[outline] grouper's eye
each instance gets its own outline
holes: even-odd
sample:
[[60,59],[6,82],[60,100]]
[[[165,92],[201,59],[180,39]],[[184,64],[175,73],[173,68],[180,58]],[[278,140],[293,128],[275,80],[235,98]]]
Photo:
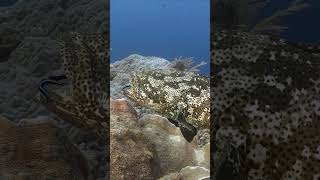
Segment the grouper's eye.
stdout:
[[123,94],[130,94],[131,93],[130,90],[131,86],[130,85],[126,85],[128,86],[125,86],[122,88]]

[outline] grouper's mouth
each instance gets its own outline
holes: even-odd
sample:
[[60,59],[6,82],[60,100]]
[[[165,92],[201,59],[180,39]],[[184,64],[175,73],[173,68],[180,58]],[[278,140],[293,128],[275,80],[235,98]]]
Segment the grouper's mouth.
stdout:
[[130,85],[126,85],[128,86],[124,86],[122,89],[122,92],[124,96],[125,96],[130,100],[134,102],[138,101],[137,100],[137,99],[131,88],[133,87]]

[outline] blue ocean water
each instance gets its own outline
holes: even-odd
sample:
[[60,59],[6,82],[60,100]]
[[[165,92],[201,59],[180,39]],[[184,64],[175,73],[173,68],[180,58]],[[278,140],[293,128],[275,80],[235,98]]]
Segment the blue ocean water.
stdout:
[[124,58],[131,54],[135,53],[145,56],[156,56],[171,60],[176,57],[193,57],[196,64],[204,61],[208,63],[200,68],[200,73],[205,74],[209,74],[210,70],[210,51],[210,0],[110,0],[110,21],[111,53],[111,62]]
[[[283,31],[280,35],[284,38],[291,41],[297,42],[320,43],[320,25],[319,21],[320,15],[320,0],[306,0],[302,2],[309,3],[309,7],[298,12],[292,14],[288,16],[283,19],[282,24],[287,26],[288,28],[287,30]],[[267,16],[278,10],[286,9],[290,3],[295,0],[291,0],[281,1],[273,0],[261,11],[262,16]]]

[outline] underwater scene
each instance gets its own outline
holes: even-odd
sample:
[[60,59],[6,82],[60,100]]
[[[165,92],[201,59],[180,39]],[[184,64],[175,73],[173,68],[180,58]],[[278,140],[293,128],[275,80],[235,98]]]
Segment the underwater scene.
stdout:
[[[151,52],[149,48],[153,43],[148,40],[146,44],[131,44],[128,50],[125,45],[137,40],[127,37],[129,41],[121,41],[121,34],[115,39],[110,40],[110,31],[114,33],[122,30],[124,37],[127,33],[121,27],[109,28],[111,16],[109,2],[102,0],[59,1],[55,0],[38,1],[34,0],[20,0],[13,4],[0,7],[0,47],[1,51],[0,64],[1,93],[0,98],[0,179],[85,179],[91,180],[114,179],[160,179],[187,178],[196,179],[209,177],[210,142],[209,121],[210,106],[209,77],[209,3],[194,8],[192,3],[185,7],[184,13],[201,11],[200,17],[195,20],[201,28],[193,27],[183,21],[183,14],[178,14],[179,21],[172,19],[171,26],[172,31],[158,32],[149,37],[159,42]],[[169,8],[171,14],[183,3],[178,1],[176,5],[159,4],[159,11]],[[170,36],[171,41],[161,41],[166,33]],[[140,31],[147,36],[147,32],[152,33],[154,29],[147,31]],[[113,58],[110,64],[109,57],[114,51]],[[128,23],[120,19],[113,22]],[[173,25],[177,22],[181,29],[177,31],[178,26]],[[206,21],[202,21],[202,16],[206,16]],[[171,45],[168,50],[164,44]],[[181,31],[185,28],[190,31]]]
[[319,35],[320,25],[316,23],[320,5],[316,0],[292,0],[288,1],[266,0],[148,0],[43,0],[0,0],[0,180],[18,179],[45,180],[114,180],[212,180],[311,180],[320,178],[320,54]]
[[210,0],[134,0],[110,0],[110,7],[110,96],[111,100],[110,107],[110,179],[159,179],[163,180],[170,179],[210,179],[210,90],[209,86],[210,58]]
[[319,25],[314,23],[315,18],[319,11],[319,2],[296,0],[289,1],[221,0],[215,0],[211,6],[211,67],[211,144],[211,169],[213,179],[248,180],[295,180],[319,179],[320,167],[320,158],[319,154],[320,142],[320,113],[320,72],[320,64]]
[[186,58],[193,59],[195,65],[202,63],[207,65],[199,66],[200,74],[208,75],[210,71],[209,61],[210,47],[210,0],[175,0],[171,1],[165,0],[137,0],[133,1],[127,0],[110,0],[110,24],[111,55],[110,57],[111,63],[129,56],[129,55],[136,54],[143,56],[151,56],[163,58],[169,61],[181,58]]

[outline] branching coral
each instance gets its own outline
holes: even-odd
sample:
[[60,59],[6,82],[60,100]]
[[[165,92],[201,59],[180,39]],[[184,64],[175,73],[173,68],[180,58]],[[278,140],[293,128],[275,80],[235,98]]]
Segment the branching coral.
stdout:
[[258,19],[258,10],[266,6],[271,0],[217,0],[212,3],[213,11],[211,19],[213,22],[212,24],[214,29],[220,28],[225,29],[242,29],[253,32],[264,33],[279,33],[288,28],[284,25],[280,25],[276,22],[278,22],[284,17],[292,14],[302,10],[310,6],[302,0],[295,0],[289,4],[288,8],[279,10],[275,12],[267,18],[263,19]]
[[281,10],[276,11],[273,15],[262,20],[253,27],[252,27],[251,31],[256,32],[281,32],[287,28],[286,26],[278,25],[277,25],[275,21],[276,21],[280,18],[287,16],[302,10],[310,6],[309,5],[309,4],[303,2],[303,0],[296,0],[292,2],[287,9]]
[[170,67],[177,70],[182,71],[189,71],[198,72],[199,70],[198,68],[201,66],[206,65],[207,63],[203,61],[199,62],[201,63],[194,66],[192,66],[193,62],[193,58],[191,57],[186,57],[184,58],[180,56],[181,57],[176,58],[171,62]]

